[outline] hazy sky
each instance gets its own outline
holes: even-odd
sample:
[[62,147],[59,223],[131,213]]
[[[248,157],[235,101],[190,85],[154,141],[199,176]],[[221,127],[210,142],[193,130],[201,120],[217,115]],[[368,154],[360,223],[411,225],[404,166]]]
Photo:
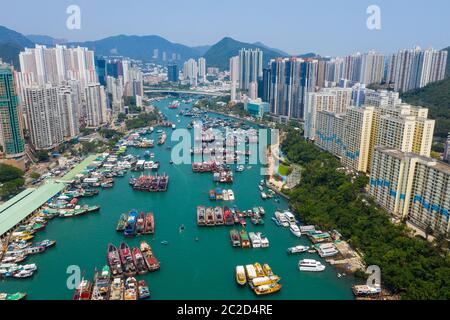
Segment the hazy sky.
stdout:
[[[342,55],[357,51],[363,52],[372,49],[386,53],[396,51],[401,48],[417,45],[440,49],[450,45],[450,0],[442,0],[276,0],[125,0],[13,0],[0,3],[0,24],[24,34],[42,34],[79,41],[84,40],[94,40],[118,34],[159,35],[171,41],[193,46],[197,45],[214,44],[226,35],[245,42],[261,41],[269,46],[278,48],[292,54],[314,52],[324,55]],[[66,8],[73,3],[81,8],[81,30],[70,30],[66,28]],[[368,5],[378,5],[381,10],[381,30],[369,30],[366,25],[368,16],[366,12]]]

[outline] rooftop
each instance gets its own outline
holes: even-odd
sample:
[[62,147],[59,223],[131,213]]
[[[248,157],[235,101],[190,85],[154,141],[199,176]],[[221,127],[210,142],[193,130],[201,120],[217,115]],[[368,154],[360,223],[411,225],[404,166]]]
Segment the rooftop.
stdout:
[[74,177],[80,173],[97,158],[97,155],[91,155],[79,164],[61,179],[57,181],[48,180],[43,186],[36,188],[31,188],[27,189],[0,206],[0,236],[4,234],[39,208],[51,198],[63,190],[65,189],[66,183],[71,181]]

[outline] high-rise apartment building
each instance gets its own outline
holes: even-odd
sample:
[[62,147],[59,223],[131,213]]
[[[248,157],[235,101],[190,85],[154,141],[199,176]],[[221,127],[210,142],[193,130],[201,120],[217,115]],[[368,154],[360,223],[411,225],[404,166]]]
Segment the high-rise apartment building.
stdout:
[[298,58],[279,58],[271,61],[270,66],[270,99],[271,113],[281,118],[285,118],[304,119],[306,94],[308,92],[314,92],[316,87],[317,65],[317,60],[310,59],[306,60]]
[[106,96],[104,89],[104,87],[99,84],[91,84],[85,89],[86,103],[86,123],[88,127],[96,128],[106,123],[107,121]]
[[450,230],[449,218],[450,202],[450,166],[434,159],[411,153],[407,153],[394,149],[382,147],[377,147],[375,150],[369,185],[369,194],[373,196],[377,203],[399,219],[408,221],[425,232],[430,228],[435,233],[447,234]]
[[202,83],[206,81],[206,62],[205,58],[202,57],[198,59],[198,76]]
[[263,77],[263,52],[259,49],[241,49],[239,52],[239,88],[242,90],[248,90],[251,82],[256,82]]
[[45,150],[54,148],[64,141],[64,135],[62,111],[58,102],[58,88],[49,84],[42,86],[30,86],[25,89],[25,102],[28,126],[27,126],[30,132],[31,140],[35,149],[40,150]]
[[403,92],[423,87],[430,83],[444,79],[447,61],[448,52],[446,50],[438,51],[431,49],[422,50],[421,48],[417,47],[413,49],[401,50],[397,53],[390,56],[389,63],[387,69],[387,75],[386,82],[394,84],[394,90]]
[[23,156],[25,152],[25,145],[21,123],[21,115],[18,96],[17,92],[17,88],[14,77],[14,71],[12,67],[6,64],[0,63],[0,145],[1,147],[0,154],[2,154],[7,158],[19,158]]
[[179,78],[179,73],[178,66],[175,64],[173,64],[168,66],[168,81],[174,83],[178,82]]

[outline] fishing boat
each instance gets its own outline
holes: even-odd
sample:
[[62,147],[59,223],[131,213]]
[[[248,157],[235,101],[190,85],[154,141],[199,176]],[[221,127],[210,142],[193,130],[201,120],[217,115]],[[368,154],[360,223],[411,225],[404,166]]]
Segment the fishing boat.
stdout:
[[73,297],[73,300],[89,300],[91,299],[92,289],[92,283],[89,281],[85,279],[83,279],[78,286]]
[[273,284],[266,285],[262,285],[254,288],[254,290],[255,294],[260,295],[265,295],[274,293],[280,291],[282,287],[279,283],[271,283]]
[[138,284],[138,296],[139,300],[144,300],[150,298],[150,292],[149,288],[144,280],[140,280]]
[[108,300],[109,298],[110,289],[111,283],[111,274],[110,269],[108,266],[104,266],[101,271],[95,273],[93,290],[91,300]]
[[308,251],[310,247],[301,245],[293,247],[287,249],[287,253],[290,254],[302,253]]
[[120,245],[119,251],[120,259],[121,262],[123,267],[123,271],[124,275],[129,276],[134,276],[136,273],[136,266],[134,265],[131,251],[128,245],[124,242],[123,241]]
[[41,241],[37,243],[36,244],[37,247],[43,247],[48,248],[53,246],[57,243],[56,242],[55,240],[50,240],[46,239],[46,240]]
[[153,254],[152,250],[150,246],[147,242],[143,241],[140,244],[140,250],[143,256],[149,271],[155,271],[160,269],[160,264],[159,262]]
[[228,191],[228,195],[229,201],[235,201],[235,197],[234,193],[231,189],[229,190]]
[[210,207],[206,208],[206,213],[205,222],[206,226],[215,226],[215,220],[214,213],[214,209]]
[[223,207],[215,207],[214,210],[215,225],[224,225],[224,224]]
[[111,284],[109,300],[116,301],[125,299],[124,298],[124,292],[125,288],[123,279],[119,278],[114,278]]
[[234,221],[232,212],[231,211],[228,207],[224,207],[224,221],[225,225],[234,225]]
[[200,227],[201,226],[205,225],[206,209],[204,206],[198,206],[197,209],[197,223]]
[[223,200],[225,201],[229,201],[230,199],[229,200],[229,195],[228,190],[223,190],[222,192]]
[[251,246],[248,234],[245,230],[241,230],[239,234],[240,235],[241,243],[242,248],[249,248]]
[[316,272],[320,272],[325,270],[325,266],[320,262],[312,259],[302,259],[304,260],[300,260],[298,266],[300,271]]
[[271,277],[275,275],[274,274],[272,270],[268,264],[266,262],[263,266],[264,272],[265,273],[267,277]]
[[144,234],[154,234],[155,230],[154,215],[153,213],[147,213],[146,218],[145,216],[145,221]]
[[296,224],[291,224],[290,226],[290,230],[292,234],[293,234],[297,237],[301,237],[301,232],[299,228]]
[[257,277],[257,274],[254,265],[253,265],[250,264],[245,266],[247,277],[247,278],[249,281]]
[[138,286],[137,281],[134,277],[130,277],[126,279],[125,284],[124,300],[127,301],[137,300],[138,298]]
[[117,232],[123,232],[125,229],[127,225],[128,218],[128,214],[125,214],[125,213],[120,216],[116,229]]
[[209,193],[209,199],[212,200],[216,200],[216,194],[214,190],[210,190]]
[[145,213],[143,212],[141,212],[138,216],[136,220],[136,224],[135,233],[138,235],[140,235],[144,233],[145,225]]
[[264,277],[265,275],[264,271],[262,267],[259,263],[255,263],[254,266],[256,271],[257,277]]
[[246,284],[247,282],[247,278],[246,278],[244,266],[236,266],[236,280],[238,284],[242,286]]
[[127,224],[124,231],[124,235],[127,237],[131,237],[135,235],[136,227],[136,222],[138,215],[139,214],[135,211],[131,211],[128,216]]
[[245,228],[246,227],[246,223],[247,223],[244,217],[240,217],[242,218],[239,218],[239,222],[241,225],[241,226]]
[[147,268],[145,260],[142,253],[141,252],[138,248],[133,248],[132,253],[133,262],[136,267],[137,271],[137,273],[141,275],[144,274],[148,273],[148,268]]
[[108,251],[107,256],[108,264],[110,267],[111,272],[114,277],[120,276],[123,272],[123,271],[120,259],[119,250],[114,245],[110,244],[108,246]]
[[34,271],[30,270],[22,270],[24,269],[17,271],[12,274],[12,277],[17,278],[29,278],[33,276],[34,275]]
[[25,293],[18,292],[16,293],[10,294],[4,293],[0,293],[0,301],[14,301],[23,300],[27,298],[27,294]]
[[239,234],[240,233],[236,230],[234,229],[230,231],[230,240],[233,247],[240,247],[241,245],[241,240]]

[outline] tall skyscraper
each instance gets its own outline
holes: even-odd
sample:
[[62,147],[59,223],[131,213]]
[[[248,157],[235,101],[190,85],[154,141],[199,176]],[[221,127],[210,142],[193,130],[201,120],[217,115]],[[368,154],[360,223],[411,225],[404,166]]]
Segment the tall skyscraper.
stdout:
[[106,97],[104,89],[100,84],[91,84],[85,89],[86,103],[86,121],[88,127],[98,127],[107,122]]
[[202,57],[198,59],[198,76],[201,81],[204,82],[206,81],[206,60]]
[[251,82],[256,82],[263,77],[263,52],[259,49],[241,49],[239,52],[239,88],[242,90],[248,90]]
[[387,70],[387,77],[386,82],[394,84],[394,90],[403,92],[423,87],[430,83],[444,79],[447,61],[448,52],[446,50],[438,51],[431,49],[422,50],[422,49],[418,47],[413,49],[400,50],[398,53],[392,55],[389,60],[389,64]]
[[32,144],[38,150],[44,150],[51,149],[59,145],[64,139],[63,119],[61,110],[58,101],[58,91],[57,87],[47,84],[43,86],[33,86],[25,88],[26,109],[28,128],[30,132]]
[[26,48],[19,56],[21,71],[22,86],[37,85],[41,86],[49,83],[55,85],[59,85],[68,80],[76,80],[80,81],[82,87],[86,86],[90,83],[97,83],[99,80],[97,75],[94,55],[93,51],[81,47],[71,48],[64,46],[58,45],[54,48],[48,48],[45,46],[36,45],[34,49]]
[[62,117],[62,121],[63,135],[65,139],[69,139],[73,138],[79,134],[80,132],[79,128],[80,114],[81,113],[80,106],[76,92],[73,92],[71,86],[63,86],[58,89],[58,102]]
[[168,81],[171,82],[175,83],[178,82],[179,76],[178,66],[175,64],[168,66]]
[[196,60],[192,59],[190,59],[184,63],[183,71],[183,75],[185,79],[190,81],[190,85],[195,86],[197,85],[198,75],[198,66]]
[[316,86],[317,66],[317,60],[305,60],[298,58],[280,58],[272,60],[270,64],[271,68],[270,73],[271,78],[270,85],[270,99],[271,113],[282,118],[287,118],[304,119],[306,93],[314,91]]
[[18,96],[12,66],[0,63],[0,145],[2,149],[1,153],[7,158],[19,158],[23,156],[25,151],[25,144],[22,131]]
[[240,73],[239,64],[239,56],[235,56],[235,57],[230,58],[230,81],[233,82],[238,83],[240,78],[239,73]]

